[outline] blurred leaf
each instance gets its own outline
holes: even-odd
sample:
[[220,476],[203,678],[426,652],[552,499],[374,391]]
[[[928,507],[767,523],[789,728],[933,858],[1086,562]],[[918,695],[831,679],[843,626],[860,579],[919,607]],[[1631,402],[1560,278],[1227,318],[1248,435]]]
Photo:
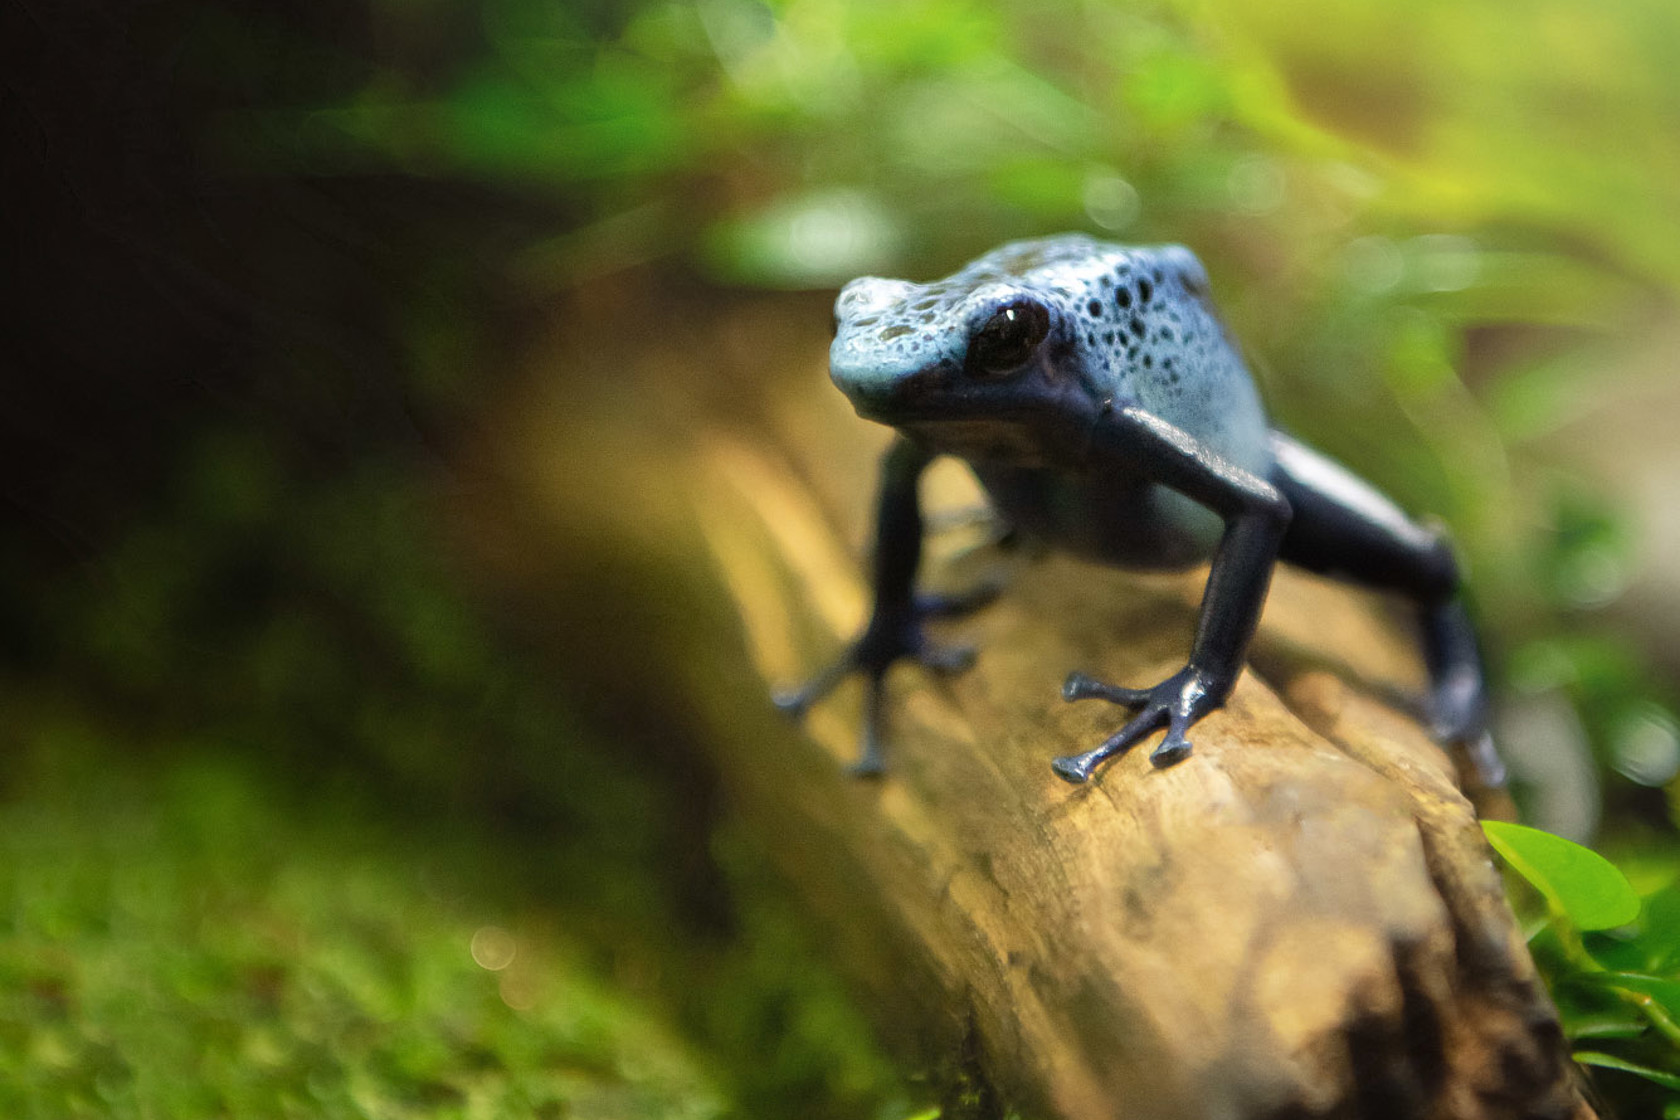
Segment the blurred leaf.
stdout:
[[1573,1055],[1574,1060],[1581,1064],[1631,1073],[1644,1078],[1667,1088],[1680,1089],[1680,1075],[1641,1065],[1608,1054],[1592,1051],[1576,1051]]
[[1146,128],[1168,134],[1179,132],[1207,116],[1224,110],[1227,106],[1229,84],[1213,60],[1186,50],[1163,49],[1135,62],[1125,82],[1125,103]]
[[1591,1038],[1620,1039],[1638,1038],[1649,1030],[1649,1023],[1637,1013],[1629,1009],[1575,1013],[1567,1005],[1567,1001],[1560,1001],[1559,1009],[1566,1035],[1575,1040]]
[[669,81],[642,62],[621,56],[604,58],[584,83],[535,87],[513,75],[489,68],[457,88],[435,112],[423,110],[417,124],[429,131],[433,149],[467,172],[520,182],[532,177],[562,183],[576,179],[607,178],[621,179],[671,169],[687,158],[697,138],[686,127]]
[[1680,979],[1623,972],[1589,972],[1582,974],[1582,979],[1594,984],[1650,997],[1658,1003],[1670,1017],[1680,1017]]
[[1052,221],[1077,220],[1086,190],[1087,175],[1082,167],[1068,161],[1048,158],[1024,158],[999,163],[988,177],[989,185],[1000,202],[1034,216]]
[[1639,913],[1639,900],[1623,875],[1608,860],[1585,847],[1543,831],[1507,822],[1485,821],[1481,825],[1491,844],[1502,857],[1580,930],[1608,929],[1633,921]]
[[1524,645],[1513,652],[1510,673],[1513,682],[1527,692],[1565,684],[1592,695],[1623,694],[1636,687],[1643,670],[1643,659],[1624,637],[1608,634],[1559,635]]
[[1562,607],[1579,608],[1598,606],[1615,599],[1624,589],[1628,579],[1633,545],[1632,536],[1624,520],[1602,497],[1578,485],[1558,486],[1553,495],[1553,528],[1548,541],[1550,546],[1537,558],[1549,592]]
[[1503,437],[1509,443],[1518,444],[1544,436],[1582,415],[1600,390],[1599,363],[1586,355],[1572,352],[1518,365],[1500,375],[1485,395],[1489,410]]
[[1647,946],[1650,953],[1647,966],[1650,971],[1663,973],[1680,972],[1680,882],[1674,882],[1644,899],[1640,936],[1640,941]]
[[830,190],[782,200],[755,214],[717,224],[709,240],[717,272],[726,277],[780,287],[807,288],[837,285],[854,276],[884,267],[901,237],[890,216],[872,196],[849,190]]

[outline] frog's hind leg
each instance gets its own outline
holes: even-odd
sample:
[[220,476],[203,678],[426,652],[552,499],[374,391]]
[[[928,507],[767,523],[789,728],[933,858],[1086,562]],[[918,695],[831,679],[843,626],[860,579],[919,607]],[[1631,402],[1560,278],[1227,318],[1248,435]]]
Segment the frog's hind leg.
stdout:
[[1281,433],[1272,432],[1273,482],[1289,500],[1294,515],[1279,550],[1280,559],[1305,569],[1405,595],[1417,604],[1430,683],[1429,714],[1439,739],[1463,744],[1484,783],[1502,783],[1503,771],[1487,733],[1487,698],[1485,680],[1474,630],[1459,596],[1460,572],[1448,540],[1440,531],[1417,524],[1388,499],[1338,464]]

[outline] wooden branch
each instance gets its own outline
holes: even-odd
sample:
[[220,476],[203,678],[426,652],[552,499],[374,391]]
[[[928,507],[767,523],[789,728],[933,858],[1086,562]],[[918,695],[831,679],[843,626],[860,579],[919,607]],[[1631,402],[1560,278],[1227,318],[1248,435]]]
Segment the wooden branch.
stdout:
[[[1281,571],[1248,671],[1225,708],[1196,727],[1191,759],[1157,772],[1140,745],[1079,788],[1055,778],[1048,760],[1090,746],[1116,728],[1124,713],[1098,702],[1062,703],[1057,686],[1073,667],[1122,683],[1152,683],[1180,666],[1203,576],[1141,577],[1052,557],[1003,560],[961,530],[936,535],[926,573],[955,588],[1009,566],[1009,589],[996,605],[941,632],[980,645],[978,666],[954,680],[897,670],[890,683],[890,775],[872,783],[842,773],[857,748],[859,692],[844,688],[795,729],[769,712],[768,690],[814,671],[863,620],[866,595],[859,571],[878,440],[814,374],[803,387],[763,397],[763,423],[662,439],[579,438],[535,452],[552,480],[594,471],[586,501],[562,497],[560,522],[620,532],[626,557],[740,619],[739,635],[715,632],[711,657],[685,663],[687,688],[726,786],[830,931],[835,952],[869,995],[885,1028],[925,1062],[961,1064],[993,1099],[1033,1115],[1083,1119],[1323,1116],[1403,1118],[1589,1117],[1552,1010],[1503,898],[1500,880],[1451,762],[1395,704],[1421,682],[1411,640],[1370,596]],[[961,508],[973,492],[960,469],[937,470],[927,484],[936,505]],[[621,509],[637,510],[636,528],[619,527]],[[663,364],[695,363],[675,346]],[[733,658],[743,638],[752,669]]]

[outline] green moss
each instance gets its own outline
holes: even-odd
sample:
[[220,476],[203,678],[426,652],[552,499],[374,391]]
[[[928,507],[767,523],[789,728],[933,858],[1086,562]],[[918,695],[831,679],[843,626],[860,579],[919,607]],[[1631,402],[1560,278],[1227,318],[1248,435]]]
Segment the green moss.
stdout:
[[453,835],[417,840],[345,804],[283,805],[258,769],[234,756],[189,755],[150,775],[97,756],[66,751],[74,735],[39,735],[37,764],[0,807],[0,1112],[8,1116],[580,1116],[708,1118],[726,1113],[727,1098],[695,1049],[651,1006],[602,974],[554,911],[535,899],[513,908],[481,883],[498,881],[496,849]]

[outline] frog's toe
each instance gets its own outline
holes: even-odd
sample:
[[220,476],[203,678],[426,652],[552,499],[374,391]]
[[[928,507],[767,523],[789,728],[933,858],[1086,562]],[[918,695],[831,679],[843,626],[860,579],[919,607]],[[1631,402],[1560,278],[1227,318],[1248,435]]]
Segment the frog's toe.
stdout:
[[1062,687],[1063,700],[1103,699],[1126,707],[1137,708],[1149,702],[1152,697],[1152,690],[1126,688],[1105,683],[1084,673],[1075,671],[1069,674]]
[[869,779],[881,777],[885,771],[885,755],[883,747],[884,697],[884,672],[871,671],[868,675],[860,732],[860,755],[846,770],[854,777]]
[[1429,712],[1432,735],[1439,743],[1468,763],[1479,784],[1490,789],[1504,786],[1508,777],[1506,768],[1495,747],[1487,725],[1486,706],[1479,687],[1473,693],[1437,688],[1430,697]]
[[1078,784],[1086,781],[1100,764],[1124,751],[1168,720],[1168,712],[1160,705],[1150,704],[1117,732],[1095,748],[1080,755],[1055,758],[1052,762],[1052,768],[1058,776],[1071,783]]
[[1185,736],[1184,728],[1179,721],[1175,720],[1170,723],[1168,733],[1150,754],[1150,761],[1158,769],[1164,769],[1184,760],[1192,753],[1192,745]]
[[1051,763],[1053,771],[1060,777],[1071,784],[1082,784],[1088,780],[1095,765],[1086,755],[1079,756],[1064,756],[1053,759]]
[[846,767],[846,773],[855,778],[867,780],[879,779],[884,776],[886,770],[884,758],[878,754],[864,754]]
[[813,702],[806,689],[802,687],[778,689],[772,692],[771,699],[772,703],[778,710],[791,719],[798,720],[802,718]]
[[1482,784],[1489,788],[1499,788],[1505,785],[1508,775],[1505,765],[1495,749],[1491,734],[1484,730],[1477,736],[1462,741],[1465,755]]
[[856,658],[854,649],[849,651],[804,685],[792,688],[778,689],[772,692],[771,701],[778,709],[790,718],[797,720],[802,718],[809,708],[826,696],[856,667]]

